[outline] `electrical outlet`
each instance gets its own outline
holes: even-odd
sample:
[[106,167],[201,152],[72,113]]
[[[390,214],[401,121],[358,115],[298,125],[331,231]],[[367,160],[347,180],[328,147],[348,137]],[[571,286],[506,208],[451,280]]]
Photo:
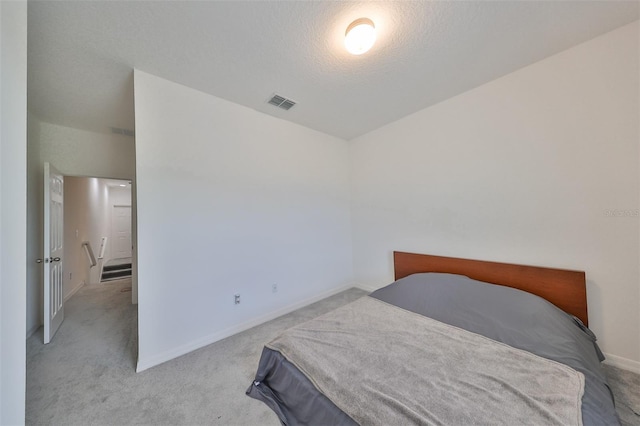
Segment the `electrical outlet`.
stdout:
[[278,285],[277,283],[273,283],[272,286],[272,292],[275,293],[278,291]]
[[234,297],[234,301],[236,305],[239,304],[240,304],[240,294],[235,294]]

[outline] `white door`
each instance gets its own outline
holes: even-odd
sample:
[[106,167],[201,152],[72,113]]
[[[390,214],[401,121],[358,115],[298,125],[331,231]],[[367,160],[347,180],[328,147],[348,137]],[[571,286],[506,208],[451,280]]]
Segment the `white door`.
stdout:
[[48,163],[44,163],[44,170],[44,303],[44,343],[46,344],[50,342],[64,318],[63,271],[63,175]]
[[112,253],[111,258],[130,258],[132,254],[131,227],[131,206],[124,206],[114,205],[112,215]]

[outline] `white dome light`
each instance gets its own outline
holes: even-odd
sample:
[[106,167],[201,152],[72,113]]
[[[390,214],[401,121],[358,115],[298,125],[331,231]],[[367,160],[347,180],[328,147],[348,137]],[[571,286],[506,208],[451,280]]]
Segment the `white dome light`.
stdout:
[[345,34],[345,46],[348,52],[355,55],[359,55],[368,51],[373,45],[376,39],[374,22],[367,18],[360,18],[351,23],[348,27]]

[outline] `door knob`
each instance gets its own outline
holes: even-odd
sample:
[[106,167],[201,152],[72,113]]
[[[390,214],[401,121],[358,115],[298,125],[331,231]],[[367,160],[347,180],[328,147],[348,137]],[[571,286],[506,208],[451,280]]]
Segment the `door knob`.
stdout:
[[62,259],[59,257],[54,257],[56,258],[52,258],[51,262],[58,262]]
[[39,258],[34,261],[37,263],[43,263],[43,259]]

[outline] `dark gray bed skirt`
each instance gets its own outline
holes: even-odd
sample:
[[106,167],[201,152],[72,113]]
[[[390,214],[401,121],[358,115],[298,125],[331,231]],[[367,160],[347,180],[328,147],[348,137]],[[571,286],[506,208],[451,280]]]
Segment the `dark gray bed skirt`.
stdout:
[[358,425],[352,419],[316,389],[309,379],[279,353],[264,347],[255,380],[246,391],[246,395],[263,402],[276,414],[283,425]]

